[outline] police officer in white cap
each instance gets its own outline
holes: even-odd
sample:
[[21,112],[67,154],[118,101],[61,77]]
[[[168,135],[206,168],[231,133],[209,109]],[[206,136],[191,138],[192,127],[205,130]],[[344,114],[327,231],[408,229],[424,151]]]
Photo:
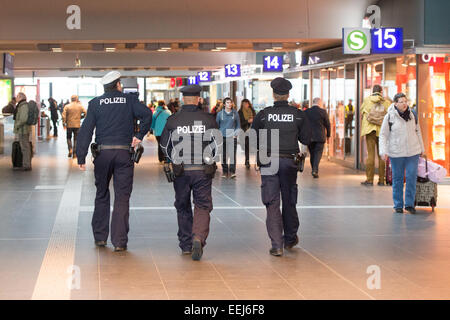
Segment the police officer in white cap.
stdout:
[[[142,140],[150,128],[152,119],[152,112],[145,106],[139,102],[138,98],[134,95],[122,93],[122,86],[120,80],[121,74],[116,71],[111,71],[100,80],[104,87],[104,94],[91,100],[88,106],[87,115],[79,131],[76,152],[80,169],[85,171],[85,161],[92,138],[94,129],[96,130],[95,141],[91,148],[94,158],[94,166],[95,182],[97,189],[92,224],[95,242],[96,246],[105,246],[109,235],[110,209],[110,199],[109,186],[111,178],[114,177],[114,204],[111,225],[111,240],[115,251],[123,251],[127,249],[129,225],[129,200],[132,190],[134,167],[132,156],[134,149]],[[140,120],[140,129],[138,133],[134,134],[134,119]]]

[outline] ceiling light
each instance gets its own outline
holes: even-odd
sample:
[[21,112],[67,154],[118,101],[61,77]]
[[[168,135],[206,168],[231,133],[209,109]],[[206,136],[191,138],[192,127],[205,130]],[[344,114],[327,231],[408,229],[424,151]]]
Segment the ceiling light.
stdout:
[[272,49],[282,49],[283,47],[282,43],[272,43]]
[[211,51],[215,52],[219,52],[222,50],[217,48],[215,49],[211,49]]
[[209,50],[207,51],[214,49],[216,49],[214,43],[199,43],[199,50]]
[[172,49],[171,48],[171,44],[169,43],[159,43],[158,45],[159,49],[168,50]]
[[268,49],[272,49],[272,44],[270,43],[253,43],[253,49],[256,51],[260,51]]
[[115,52],[116,50],[116,48],[112,47],[106,47],[105,50],[107,52]]
[[146,50],[154,51],[159,49],[158,43],[146,43],[144,47],[145,51]]
[[416,66],[416,62],[413,60],[408,64],[411,66]]
[[159,52],[167,52],[167,49],[161,49],[163,48],[156,50]]
[[275,49],[271,48],[269,49],[265,49],[265,51],[270,52],[275,52]]
[[51,46],[51,50],[54,52],[62,52],[62,48],[59,46]]
[[227,48],[227,44],[225,43],[215,43],[215,49],[222,50],[226,50]]

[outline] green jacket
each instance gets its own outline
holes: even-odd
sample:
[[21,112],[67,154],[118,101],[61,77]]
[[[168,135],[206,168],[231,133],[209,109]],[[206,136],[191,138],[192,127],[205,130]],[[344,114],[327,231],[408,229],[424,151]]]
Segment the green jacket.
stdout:
[[367,116],[369,113],[372,107],[379,103],[383,105],[386,111],[386,113],[391,103],[391,101],[384,99],[379,93],[375,93],[370,96],[364,99],[363,103],[361,106],[362,121],[361,132],[361,136],[365,136],[373,131],[376,131],[376,136],[379,136],[380,131],[381,127],[371,123],[367,120]]
[[28,103],[25,101],[21,101],[17,107],[17,111],[15,120],[14,125],[14,134],[26,134],[30,133],[30,127],[27,123],[28,117]]

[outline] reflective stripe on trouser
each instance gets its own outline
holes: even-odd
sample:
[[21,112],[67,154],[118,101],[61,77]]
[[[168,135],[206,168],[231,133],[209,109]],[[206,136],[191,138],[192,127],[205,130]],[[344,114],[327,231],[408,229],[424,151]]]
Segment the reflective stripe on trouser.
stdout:
[[110,209],[110,197],[109,186],[111,178],[113,176],[114,192],[114,204],[111,225],[111,242],[116,247],[122,247],[126,246],[128,241],[129,221],[129,200],[132,191],[133,179],[134,163],[131,159],[129,151],[125,150],[107,149],[100,152],[94,162],[95,167],[94,171],[95,175],[95,182],[97,189],[94,212],[92,220],[92,227],[95,241],[106,241],[109,233]]
[[378,158],[379,168],[379,182],[385,182],[385,162],[379,155],[379,137],[376,136],[376,131],[372,131],[372,132],[366,135],[366,143],[368,155],[366,161],[366,173],[367,181],[373,182],[374,178],[375,166],[375,154]]
[[[393,195],[394,208],[403,208],[403,204],[405,204],[405,207],[415,207],[415,202],[416,186],[418,165],[419,155],[408,157],[390,158],[391,163],[392,167],[393,183],[392,185]],[[403,201],[403,189],[405,173],[406,171],[406,180],[405,197],[405,201]]]
[[[213,208],[211,191],[212,187],[212,179],[201,170],[195,171],[185,171],[183,175],[176,178],[174,182],[175,198],[175,207],[177,211],[178,225],[179,229],[178,231],[179,245],[182,250],[186,250],[191,249],[193,236],[196,236],[200,238],[204,247],[209,233],[210,217],[210,213]],[[191,191],[193,192],[194,214],[192,212],[191,195]]]
[[[294,241],[299,227],[299,223],[298,214],[296,208],[298,191],[298,187],[296,182],[297,178],[297,166],[293,159],[279,158],[279,172],[275,175],[261,175],[262,181],[261,190],[262,200],[267,210],[266,226],[273,248],[282,248],[284,243],[289,243]],[[280,197],[282,201],[282,210],[280,210]]]

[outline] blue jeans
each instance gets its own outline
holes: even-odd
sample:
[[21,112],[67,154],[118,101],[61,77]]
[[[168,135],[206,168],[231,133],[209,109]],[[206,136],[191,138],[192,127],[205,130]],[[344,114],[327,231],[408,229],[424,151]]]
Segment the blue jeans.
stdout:
[[[405,203],[405,207],[414,207],[416,188],[417,175],[419,155],[414,155],[416,156],[406,157],[390,158],[391,162],[392,170],[392,182],[393,196],[394,208],[403,208],[403,204]],[[403,188],[405,172],[406,172],[406,179],[405,202],[403,202]]]

